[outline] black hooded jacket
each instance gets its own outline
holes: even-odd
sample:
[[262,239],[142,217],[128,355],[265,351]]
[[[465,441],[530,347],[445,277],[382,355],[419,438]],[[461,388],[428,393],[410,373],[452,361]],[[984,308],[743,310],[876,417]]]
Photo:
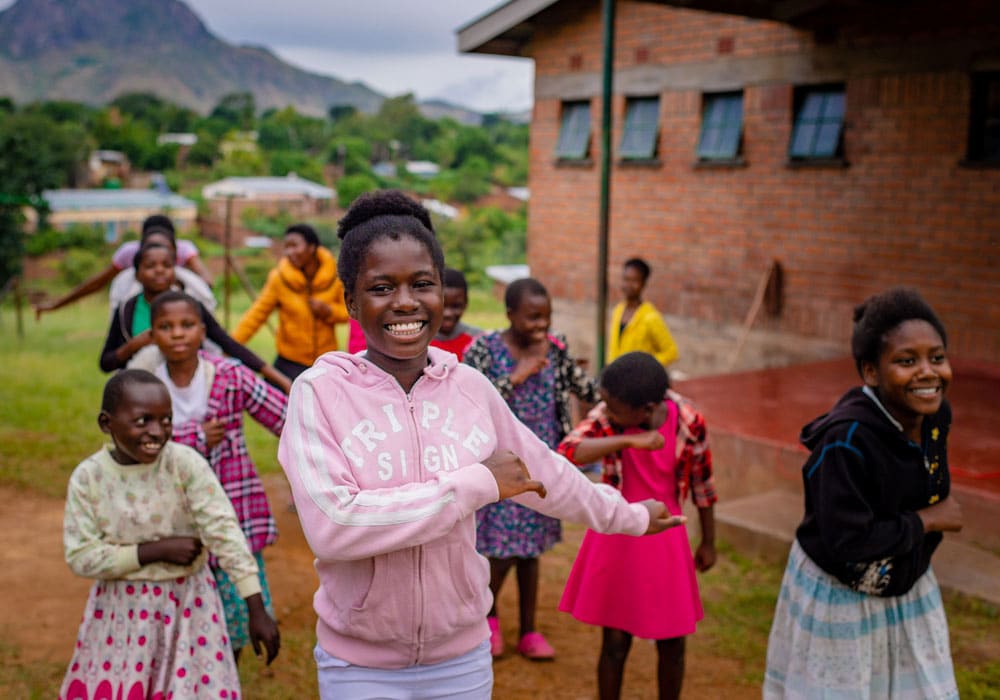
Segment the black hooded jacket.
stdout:
[[845,394],[830,412],[804,426],[799,440],[812,452],[803,469],[805,496],[805,516],[797,531],[797,539],[808,556],[821,568],[855,590],[879,596],[894,596],[906,593],[929,566],[931,556],[943,537],[940,532],[923,533],[923,523],[915,511],[948,497],[950,486],[946,446],[951,420],[951,406],[945,401],[937,414],[922,419],[921,444],[913,443],[890,419],[879,403],[856,387]]

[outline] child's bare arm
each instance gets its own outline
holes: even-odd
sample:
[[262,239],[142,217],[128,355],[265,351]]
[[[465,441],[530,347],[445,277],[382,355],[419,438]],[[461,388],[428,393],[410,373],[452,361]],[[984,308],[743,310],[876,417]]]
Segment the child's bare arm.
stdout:
[[645,431],[640,433],[587,438],[582,439],[576,446],[573,455],[573,461],[578,464],[587,464],[598,460],[606,456],[628,448],[641,449],[650,451],[660,449],[664,446],[664,437],[657,431]]
[[267,612],[260,592],[247,597],[245,601],[247,605],[249,617],[248,624],[248,630],[254,652],[259,657],[261,653],[261,645],[266,651],[266,661],[268,665],[277,657],[280,647],[280,634],[276,623]]
[[157,562],[164,562],[176,564],[182,566],[189,566],[200,554],[203,547],[201,540],[195,537],[187,536],[177,536],[144,543],[138,545],[138,559],[141,566]]
[[695,562],[697,570],[701,572],[707,571],[716,563],[717,555],[715,547],[715,533],[714,506],[710,505],[706,507],[699,507],[698,511],[701,529],[701,541],[695,555]]

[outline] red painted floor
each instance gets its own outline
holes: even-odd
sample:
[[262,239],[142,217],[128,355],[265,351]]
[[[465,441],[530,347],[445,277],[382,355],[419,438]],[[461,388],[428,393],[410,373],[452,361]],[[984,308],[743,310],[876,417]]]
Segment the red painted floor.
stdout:
[[[692,379],[677,383],[677,390],[694,400],[705,416],[709,431],[720,429],[752,439],[789,445],[798,445],[798,435],[803,425],[828,410],[847,389],[859,383],[859,378],[850,357],[836,360],[787,367]],[[953,424],[949,444],[949,459],[954,483],[1000,496],[1000,366],[952,358],[953,380],[948,396],[953,408]]]

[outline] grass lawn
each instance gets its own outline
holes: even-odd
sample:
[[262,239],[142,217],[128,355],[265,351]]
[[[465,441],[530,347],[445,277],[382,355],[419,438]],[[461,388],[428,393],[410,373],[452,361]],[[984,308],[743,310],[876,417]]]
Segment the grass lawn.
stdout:
[[[45,316],[40,324],[26,310],[24,338],[16,336],[13,310],[9,304],[0,307],[0,484],[59,497],[64,493],[66,480],[78,461],[96,450],[103,438],[95,423],[105,376],[96,365],[106,332],[108,312],[103,294]],[[782,567],[745,557],[720,542],[721,557],[717,571],[703,580],[702,591],[707,616],[693,643],[701,653],[738,662],[744,684],[759,685],[770,622]],[[955,663],[963,698],[996,698],[1000,685],[1000,661],[996,636],[998,613],[997,608],[952,594],[946,597]],[[256,675],[256,698],[308,697],[315,685],[310,651],[315,639],[311,626],[298,629],[283,628],[282,670],[262,670],[252,658],[241,664],[241,673]],[[31,690],[60,678],[65,668],[59,663],[24,665],[17,662],[18,650],[6,641],[0,642],[0,697],[41,697]],[[265,473],[279,470],[275,455],[277,439],[248,420],[250,450],[259,469]],[[466,321],[484,329],[504,326],[503,308],[486,293],[475,292]],[[264,328],[250,344],[264,359],[274,359],[273,338]],[[233,294],[233,323],[248,303],[243,294]]]

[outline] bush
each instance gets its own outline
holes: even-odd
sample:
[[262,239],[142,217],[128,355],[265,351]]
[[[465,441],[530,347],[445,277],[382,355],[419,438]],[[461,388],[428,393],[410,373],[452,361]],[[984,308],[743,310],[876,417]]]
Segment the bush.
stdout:
[[84,225],[73,225],[64,230],[44,229],[26,237],[24,249],[29,256],[39,256],[56,250],[71,249],[81,249],[97,253],[102,252],[105,247],[104,233],[102,229]]
[[338,203],[340,207],[346,209],[361,194],[378,189],[379,183],[372,177],[368,175],[359,174],[346,176],[337,181],[336,186]]
[[105,255],[85,249],[69,249],[60,263],[58,268],[61,279],[67,285],[72,287],[77,285],[98,272],[107,264]]

